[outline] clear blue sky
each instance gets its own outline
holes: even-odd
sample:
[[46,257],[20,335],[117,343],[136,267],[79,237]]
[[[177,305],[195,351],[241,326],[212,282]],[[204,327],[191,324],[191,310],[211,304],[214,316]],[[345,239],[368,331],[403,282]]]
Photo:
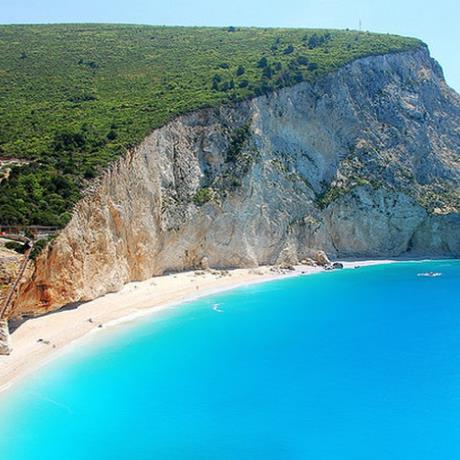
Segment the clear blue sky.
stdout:
[[365,0],[260,0],[228,0],[224,1],[212,0],[0,0],[0,23],[38,23],[93,22],[132,23],[163,25],[213,25],[301,27],[348,28],[358,29],[360,19],[364,30],[395,33],[421,38],[428,44],[433,55],[443,66],[448,83],[460,92],[460,61],[458,48],[460,44],[460,0],[381,0],[377,1]]

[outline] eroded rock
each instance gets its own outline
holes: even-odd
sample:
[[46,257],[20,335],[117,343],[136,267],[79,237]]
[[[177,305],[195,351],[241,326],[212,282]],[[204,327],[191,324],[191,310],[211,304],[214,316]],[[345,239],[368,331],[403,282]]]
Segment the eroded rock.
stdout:
[[8,322],[5,320],[0,320],[0,355],[8,355],[10,354],[12,350],[11,343],[8,326]]
[[[112,165],[109,171],[94,182],[87,196],[77,204],[70,223],[38,258],[34,275],[22,288],[12,316],[38,314],[57,309],[70,302],[85,301],[119,289],[128,281],[141,280],[170,271],[194,270],[204,258],[209,266],[221,269],[285,263],[289,265],[323,251],[333,257],[386,257],[409,253],[442,256],[460,256],[458,209],[460,198],[460,98],[445,82],[438,64],[431,59],[426,48],[422,47],[414,51],[360,59],[312,83],[307,82],[247,101],[181,116],[149,135],[140,146]],[[227,155],[233,133],[243,128],[247,134],[230,159]],[[436,203],[436,214],[430,209],[431,201]]]
[[331,263],[327,255],[324,251],[320,250],[321,251],[317,251],[314,256],[314,260],[318,265],[323,266],[327,266],[331,264]]

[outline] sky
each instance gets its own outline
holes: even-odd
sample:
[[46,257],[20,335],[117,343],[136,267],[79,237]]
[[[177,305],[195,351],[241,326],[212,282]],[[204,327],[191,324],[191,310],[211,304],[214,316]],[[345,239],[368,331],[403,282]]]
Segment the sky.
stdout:
[[460,62],[458,49],[460,44],[460,0],[381,0],[377,1],[365,0],[231,0],[224,1],[212,0],[0,0],[0,24],[87,22],[128,23],[163,25],[221,26],[305,27],[323,28],[358,29],[360,24],[362,30],[393,33],[420,38],[429,45],[432,56],[438,60],[443,67],[448,84],[460,92]]

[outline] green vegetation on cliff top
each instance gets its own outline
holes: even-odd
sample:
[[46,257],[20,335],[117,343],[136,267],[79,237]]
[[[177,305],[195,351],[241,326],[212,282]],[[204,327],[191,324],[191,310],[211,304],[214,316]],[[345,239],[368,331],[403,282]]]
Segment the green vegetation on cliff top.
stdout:
[[[345,31],[302,29],[194,28],[122,25],[43,25],[37,26],[0,26],[0,224],[33,224],[64,225],[68,219],[71,207],[79,199],[82,189],[112,161],[124,153],[127,147],[136,145],[153,129],[164,124],[176,116],[199,108],[214,106],[267,93],[275,89],[314,79],[360,57],[408,50],[421,45],[419,40],[399,36]],[[1,162],[8,158],[24,159],[30,163],[13,166],[8,179],[1,180]]]

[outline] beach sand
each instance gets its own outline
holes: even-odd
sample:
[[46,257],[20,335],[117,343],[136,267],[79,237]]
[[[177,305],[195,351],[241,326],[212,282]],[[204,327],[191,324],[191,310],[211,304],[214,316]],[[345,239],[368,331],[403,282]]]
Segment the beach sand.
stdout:
[[[81,304],[78,308],[66,309],[28,320],[12,333],[13,353],[8,356],[0,356],[0,391],[6,390],[15,382],[41,367],[78,340],[90,333],[152,314],[166,307],[240,286],[292,276],[312,274],[324,271],[323,267],[296,266],[294,270],[281,270],[266,266],[253,269],[237,269],[226,271],[195,271],[172,274],[156,277],[140,282],[129,283],[119,292],[105,295],[94,300]],[[367,261],[342,262],[345,268],[387,263],[392,261]]]

